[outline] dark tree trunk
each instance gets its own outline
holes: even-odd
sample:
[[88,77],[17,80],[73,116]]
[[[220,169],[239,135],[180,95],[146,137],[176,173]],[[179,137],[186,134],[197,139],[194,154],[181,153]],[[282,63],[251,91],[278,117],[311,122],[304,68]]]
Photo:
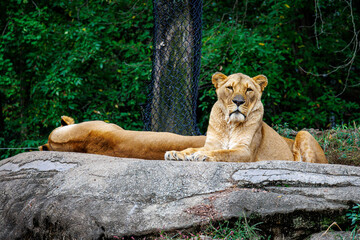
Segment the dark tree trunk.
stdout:
[[194,135],[198,134],[196,123],[196,107],[200,66],[201,34],[201,21],[202,1],[187,0],[179,1],[154,0],[154,16],[155,20],[154,35],[154,53],[151,91],[147,109],[147,121],[146,126],[147,130],[173,132],[186,135]]

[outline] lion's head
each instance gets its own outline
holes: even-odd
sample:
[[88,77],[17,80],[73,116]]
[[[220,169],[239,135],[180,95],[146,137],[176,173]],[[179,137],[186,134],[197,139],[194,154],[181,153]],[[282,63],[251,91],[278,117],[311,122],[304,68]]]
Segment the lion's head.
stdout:
[[266,77],[262,74],[252,78],[246,75],[239,73],[228,76],[218,72],[212,76],[212,82],[216,89],[217,96],[219,101],[221,101],[225,109],[225,117],[228,122],[232,123],[236,123],[245,122],[251,112],[263,107],[261,101],[262,93],[268,82]]

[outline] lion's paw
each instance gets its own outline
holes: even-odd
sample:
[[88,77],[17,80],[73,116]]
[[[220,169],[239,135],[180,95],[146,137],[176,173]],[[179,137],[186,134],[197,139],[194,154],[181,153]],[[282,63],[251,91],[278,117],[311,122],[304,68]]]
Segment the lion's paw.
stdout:
[[185,157],[187,162],[188,161],[205,161],[209,158],[207,156],[199,153],[194,153],[190,155],[186,155]]
[[176,151],[167,151],[164,156],[165,160],[174,161],[185,161],[186,159],[185,160],[185,155],[180,152]]
[[182,153],[184,152],[174,151],[167,151],[165,154],[165,160],[176,161],[204,161],[208,160],[208,157],[205,155],[199,153],[187,154]]

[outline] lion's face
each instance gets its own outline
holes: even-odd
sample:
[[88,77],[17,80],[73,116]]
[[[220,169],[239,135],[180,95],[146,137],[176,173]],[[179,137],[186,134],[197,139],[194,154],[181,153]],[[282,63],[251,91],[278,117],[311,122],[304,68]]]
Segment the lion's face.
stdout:
[[212,81],[216,88],[216,92],[219,100],[221,101],[223,105],[226,110],[225,116],[227,121],[233,123],[245,122],[248,116],[255,108],[261,104],[261,96],[263,91],[267,84],[267,79],[264,75],[260,75],[253,78],[251,78],[248,76],[240,73],[234,74],[227,76],[221,73],[215,73],[212,78]]

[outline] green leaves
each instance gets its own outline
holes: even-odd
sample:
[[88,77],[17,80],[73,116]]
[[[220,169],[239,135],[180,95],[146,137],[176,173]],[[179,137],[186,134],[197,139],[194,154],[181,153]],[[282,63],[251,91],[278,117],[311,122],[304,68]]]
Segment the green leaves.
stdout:
[[[221,71],[227,74],[241,72],[251,76],[262,74],[266,75],[270,82],[263,95],[263,100],[265,107],[265,121],[271,124],[283,124],[287,122],[291,128],[296,128],[300,129],[305,127],[326,128],[330,126],[330,117],[334,117],[337,124],[360,119],[359,106],[360,98],[349,92],[354,91],[360,95],[360,76],[356,74],[359,63],[359,57],[355,58],[352,68],[344,67],[353,56],[354,43],[349,14],[349,7],[346,3],[321,1],[321,5],[317,6],[322,12],[322,18],[315,11],[313,2],[295,1],[272,1],[256,1],[248,2],[247,6],[230,2],[218,2],[205,5],[204,13],[205,23],[203,36],[201,88],[199,96],[204,98],[200,102],[200,109],[209,109],[215,101],[209,97],[208,90],[213,87],[209,84],[211,76],[214,72]],[[219,13],[214,10],[214,6],[223,10],[223,18],[219,20]],[[201,125],[201,129],[205,133],[207,125]],[[342,95],[338,96],[344,88],[348,89]],[[351,84],[358,87],[350,88]],[[357,14],[354,19],[360,19]],[[315,26],[318,32],[315,36]]]
[[[128,129],[142,129],[142,124],[140,104],[145,102],[146,96],[146,87],[150,79],[151,69],[150,50],[152,21],[146,22],[152,17],[151,2],[125,2],[120,4],[116,1],[81,2],[77,1],[57,1],[53,3],[36,1],[36,7],[32,3],[18,2],[9,2],[0,4],[3,19],[7,26],[2,29],[3,34],[0,41],[0,91],[4,93],[6,97],[3,108],[5,131],[0,136],[13,141],[1,141],[0,146],[5,147],[30,144],[24,140],[41,139],[41,144],[45,142],[48,135],[54,127],[59,126],[60,116],[67,115],[74,117],[77,121],[101,119],[116,123]],[[27,83],[26,89],[27,95],[22,94],[25,90],[22,82]],[[7,156],[2,150],[0,158]],[[142,13],[146,18],[140,17]]]
[[[2,105],[4,131],[0,133],[1,147],[26,146],[28,140],[45,142],[50,131],[59,124],[60,115],[70,115],[78,121],[101,119],[115,123],[127,129],[143,129],[141,106],[146,102],[147,88],[151,78],[152,34],[153,21],[152,1],[52,1],[27,1],[12,0],[0,2],[1,35],[0,40],[0,94],[5,96]],[[318,7],[311,1],[258,0],[245,3],[233,1],[211,1],[203,5],[203,39],[198,116],[198,120],[202,133],[206,131],[210,110],[217,97],[211,83],[211,75],[219,70],[227,74],[239,72],[252,76],[263,74],[268,77],[270,83],[263,94],[265,109],[265,121],[270,124],[287,124],[292,128],[314,127],[327,128],[332,117],[337,124],[360,120],[359,57],[355,57],[352,64],[348,64],[353,55],[355,43],[352,20],[349,14],[350,7],[343,1],[318,1]],[[356,28],[360,18],[357,12],[353,10]],[[319,9],[322,14],[320,20]]]
[[360,221],[360,204],[357,204],[350,210],[349,211],[346,215],[351,221],[352,226],[353,225],[357,225],[355,224],[359,225]]

